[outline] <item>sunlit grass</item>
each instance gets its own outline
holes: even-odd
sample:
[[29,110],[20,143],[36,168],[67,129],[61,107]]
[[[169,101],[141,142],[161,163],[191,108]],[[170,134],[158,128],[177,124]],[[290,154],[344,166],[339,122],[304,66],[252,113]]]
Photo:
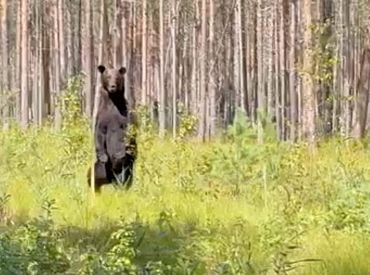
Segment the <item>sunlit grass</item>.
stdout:
[[[159,269],[168,274],[251,274],[281,274],[290,269],[297,274],[370,274],[369,229],[370,151],[358,143],[343,142],[338,139],[321,142],[315,155],[310,156],[304,144],[294,145],[273,142],[257,146],[248,133],[242,133],[227,140],[217,140],[204,144],[192,140],[186,141],[159,140],[150,132],[141,132],[139,142],[139,155],[135,169],[135,179],[133,187],[127,191],[105,185],[102,193],[93,198],[87,185],[86,174],[91,155],[87,129],[79,126],[60,133],[55,132],[46,127],[38,130],[0,132],[0,195],[10,194],[9,200],[0,204],[0,210],[7,213],[7,219],[1,219],[2,228],[11,232],[34,219],[46,215],[45,205],[51,204],[51,216],[56,230],[61,230],[65,253],[70,255],[70,273],[86,274],[79,269],[86,265],[91,269],[93,264],[82,261],[77,255],[99,255],[110,247],[109,235],[123,224],[132,225],[135,236],[138,240],[137,254],[129,265],[142,267],[149,264],[163,265]],[[112,266],[108,253],[105,259],[108,266]],[[290,252],[291,246],[300,247]],[[301,261],[313,259],[318,261]]]

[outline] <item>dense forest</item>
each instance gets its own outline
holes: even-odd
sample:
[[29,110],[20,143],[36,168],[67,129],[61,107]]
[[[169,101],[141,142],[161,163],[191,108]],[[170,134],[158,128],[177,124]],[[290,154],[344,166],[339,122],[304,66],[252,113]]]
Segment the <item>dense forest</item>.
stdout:
[[[370,125],[369,95],[370,65],[370,0],[0,0],[0,176],[0,274],[250,274],[359,275],[370,274],[370,149],[367,131]],[[130,109],[138,116],[137,153],[132,187],[128,189],[113,185],[104,186],[99,194],[90,191],[86,174],[94,158],[93,123],[99,98],[100,77],[98,65],[115,68],[125,67],[125,93]]]
[[259,128],[259,139],[263,140],[263,125],[271,120],[276,126],[277,137],[282,140],[296,140],[306,136],[312,139],[319,136],[339,133],[346,136],[362,137],[367,128],[368,104],[368,51],[369,3],[364,0],[342,1],[325,0],[307,1],[232,0],[228,1],[207,0],[201,1],[180,0],[166,1],[94,1],[88,0],[62,1],[1,0],[1,58],[3,66],[1,72],[1,113],[5,128],[12,121],[19,121],[24,127],[30,123],[41,125],[45,119],[51,118],[57,128],[61,128],[65,91],[72,80],[80,83],[76,91],[82,112],[91,117],[98,79],[97,66],[101,63],[115,67],[123,65],[128,69],[126,92],[133,107],[144,106],[158,125],[159,132],[163,135],[166,129],[176,137],[183,115],[192,117],[199,137],[203,139],[210,138],[232,123],[236,112],[241,110],[248,120]]

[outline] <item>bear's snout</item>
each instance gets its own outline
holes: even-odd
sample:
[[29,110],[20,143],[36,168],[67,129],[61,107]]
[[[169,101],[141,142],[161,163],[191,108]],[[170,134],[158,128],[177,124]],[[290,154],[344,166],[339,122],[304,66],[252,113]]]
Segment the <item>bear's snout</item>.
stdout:
[[113,84],[109,86],[109,92],[114,93],[117,91],[117,85]]

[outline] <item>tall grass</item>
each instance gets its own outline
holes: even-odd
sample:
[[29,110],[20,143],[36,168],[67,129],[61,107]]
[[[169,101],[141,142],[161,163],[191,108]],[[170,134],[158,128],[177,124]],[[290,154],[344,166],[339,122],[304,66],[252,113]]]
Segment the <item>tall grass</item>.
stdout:
[[224,137],[204,144],[190,139],[158,139],[148,122],[139,134],[139,153],[135,168],[134,186],[128,191],[105,185],[102,194],[92,200],[85,175],[91,158],[90,141],[86,122],[72,122],[57,133],[49,126],[39,129],[32,128],[25,131],[15,128],[0,134],[0,274],[266,274],[370,274],[369,225],[370,152],[366,145],[335,138],[320,142],[316,154],[310,155],[305,144],[279,143],[269,137],[264,145],[255,144],[255,131],[245,123],[237,121]]

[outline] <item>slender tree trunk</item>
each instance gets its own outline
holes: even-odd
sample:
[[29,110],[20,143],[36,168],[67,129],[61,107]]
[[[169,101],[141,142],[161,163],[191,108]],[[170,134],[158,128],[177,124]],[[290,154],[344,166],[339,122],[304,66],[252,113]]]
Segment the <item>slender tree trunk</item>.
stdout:
[[164,78],[164,68],[165,64],[164,55],[164,8],[163,1],[165,0],[159,0],[160,25],[159,34],[160,32],[159,38],[160,44],[159,42],[160,58],[159,56],[160,62],[160,70],[159,74],[160,78],[159,84],[160,82],[160,94],[159,115],[159,133],[161,137],[164,137],[165,133],[165,115],[166,101],[166,97]]
[[55,119],[55,128],[60,130],[62,122],[61,105],[61,87],[60,83],[61,77],[61,61],[60,56],[59,33],[60,29],[59,28],[59,16],[58,3],[54,3],[53,10],[53,17],[54,21],[53,28],[53,38],[54,38],[53,42],[54,62],[54,90],[55,94],[54,101],[55,107],[54,111]]
[[368,24],[366,44],[365,44],[361,58],[361,64],[359,73],[359,77],[357,81],[357,95],[356,100],[357,106],[355,116],[355,122],[352,135],[356,138],[364,138],[365,134],[367,120],[369,99],[369,86],[370,64],[370,0],[368,2],[368,9],[369,13],[368,18]]
[[206,48],[206,8],[207,10],[206,0],[202,0],[201,13],[201,39],[200,58],[201,56],[200,65],[200,107],[199,134],[199,138],[205,141],[206,135],[205,127],[206,127],[206,85]]
[[0,117],[4,123],[3,127],[7,127],[10,107],[7,101],[8,96],[7,93],[10,89],[9,84],[9,75],[10,67],[8,61],[8,42],[7,19],[7,0],[0,0],[0,31],[2,44],[1,47],[1,61],[3,65],[1,70],[0,101],[0,113]]
[[270,9],[267,14],[266,16],[267,24],[267,36],[266,47],[268,44],[267,65],[267,75],[266,79],[267,83],[267,106],[266,111],[269,116],[273,115],[273,98],[275,94],[274,87],[273,71],[274,53],[273,49],[274,45],[274,26],[273,22],[274,18],[274,10]]
[[84,88],[85,100],[85,113],[89,118],[92,114],[92,109],[93,103],[92,105],[93,85],[93,73],[94,73],[92,65],[93,55],[93,44],[92,13],[91,0],[84,0],[84,8],[85,8],[83,29],[84,37],[82,44],[82,52],[83,50],[82,59],[83,57],[82,64],[85,75],[85,84]]
[[121,24],[117,22],[120,22],[120,12],[117,10],[119,9],[118,5],[117,0],[113,0],[113,30],[112,34],[113,54],[113,67],[116,68],[120,65],[118,64],[121,63],[120,59],[120,55],[121,53],[119,49],[119,40],[120,42],[119,35],[119,24]]
[[[64,26],[65,32],[65,72],[64,79],[74,74],[73,71],[73,67],[75,63],[75,60],[73,59],[72,48],[74,47],[72,39],[72,32],[74,27],[74,23],[72,18],[71,9],[72,2],[69,1],[65,3],[65,28]],[[76,28],[75,31],[80,31],[78,23]],[[78,2],[81,0],[77,0]]]
[[142,70],[141,97],[141,103],[144,107],[146,105],[147,91],[147,0],[143,0],[142,15]]
[[1,82],[0,88],[4,91],[8,91],[9,89],[9,85],[8,78],[9,74],[8,57],[8,37],[7,16],[7,0],[1,0],[0,3],[0,26],[1,42],[2,40],[1,47],[1,59],[3,66],[2,65],[1,80],[2,84]]
[[349,1],[343,0],[345,1],[340,0],[338,4],[339,4],[339,8],[338,12],[339,18],[339,32],[340,36],[338,57],[340,58],[339,78],[339,82],[338,91],[340,92],[341,104],[340,116],[341,127],[341,131],[343,135],[348,136],[350,128],[350,102],[349,77],[349,73],[348,69],[349,63],[349,51],[348,47],[349,41],[349,11]]
[[308,140],[311,147],[314,146],[315,138],[315,111],[314,92],[314,88],[312,76],[312,39],[311,26],[312,22],[311,15],[311,0],[303,0],[302,12],[303,18],[304,30],[303,47],[304,52],[303,63],[303,69],[302,84],[304,88],[302,97],[303,109],[303,134]]
[[39,95],[37,104],[38,112],[38,116],[37,120],[39,126],[42,126],[42,123],[44,115],[44,97],[45,92],[43,82],[44,81],[43,76],[43,45],[44,47],[43,40],[43,25],[42,27],[43,19],[42,21],[44,6],[44,2],[40,2],[39,8],[38,23],[38,34],[39,32],[38,39],[36,39],[36,40],[38,44],[38,50],[37,48],[39,58],[37,66],[38,66],[38,84],[37,86],[39,90]]
[[[103,60],[107,60],[106,57],[105,46],[104,42],[108,33],[106,32],[107,28],[106,23],[107,12],[107,8],[105,0],[101,0],[100,9],[100,18],[99,39],[100,41],[98,49],[98,64],[101,65],[103,61]],[[100,73],[95,69],[96,73],[96,81],[94,98],[93,113],[93,121],[96,117],[94,111],[97,111],[97,107],[99,103],[100,93],[99,95],[99,90],[101,87],[100,83],[101,79],[100,77]]]
[[28,110],[29,106],[28,87],[28,49],[27,45],[28,39],[27,16],[28,6],[28,0],[22,0],[20,5],[21,5],[20,12],[21,10],[21,68],[21,72],[20,76],[21,82],[21,125],[24,129],[28,127],[29,117]]
[[238,44],[239,60],[240,58],[239,65],[239,84],[240,98],[238,104],[241,107],[242,111],[246,113],[245,102],[244,72],[244,68],[243,39],[243,35],[242,14],[242,0],[237,0],[237,6],[236,4],[237,14],[237,24],[238,28],[237,32],[238,36]]
[[126,7],[127,3],[123,2],[120,2],[120,23],[121,27],[119,28],[121,33],[120,38],[121,36],[121,41],[120,43],[121,47],[120,51],[122,52],[122,65],[127,68],[129,73],[126,75],[128,75],[125,79],[125,95],[127,96],[129,104],[130,109],[134,108],[133,100],[133,96],[131,95],[131,91],[130,82],[131,80],[129,76],[131,75],[131,67],[129,67],[130,63],[128,54],[128,50],[129,44],[127,41],[129,36],[128,35],[128,26],[126,16]]
[[177,95],[176,74],[176,65],[177,67],[176,58],[176,23],[177,19],[176,8],[176,0],[172,0],[172,20],[171,29],[172,51],[172,101],[173,99],[172,105],[173,115],[172,113],[172,118],[173,126],[172,124],[173,134],[173,138],[177,137],[176,136],[177,120]]
[[290,61],[289,68],[290,72],[289,73],[289,81],[290,103],[290,138],[293,143],[296,139],[297,133],[296,127],[297,121],[297,106],[296,83],[296,79],[295,56],[295,47],[296,39],[295,35],[296,31],[295,24],[295,17],[296,3],[291,2],[290,13],[290,35],[289,58],[289,63]]
[[253,35],[251,29],[251,23],[253,22],[252,18],[254,17],[253,13],[252,4],[246,1],[243,11],[243,17],[247,18],[243,21],[245,25],[244,39],[245,39],[244,43],[245,47],[245,78],[246,82],[245,87],[246,87],[245,98],[246,96],[245,103],[245,107],[247,111],[247,114],[252,122],[253,120],[254,122],[252,106],[253,100],[253,89],[252,66],[253,62],[252,49]]
[[[243,60],[240,58],[239,37],[239,33],[238,33],[240,30],[238,17],[238,3],[237,5],[233,7],[233,17],[232,30],[233,30],[231,34],[232,39],[233,63],[233,71],[234,101],[236,106],[234,107],[239,108],[240,106],[240,97],[241,93],[240,88],[240,62]],[[239,0],[236,1],[239,2]]]
[[[33,88],[32,103],[33,123],[37,126],[39,114],[38,113],[39,109],[38,106],[41,90],[39,86],[40,73],[39,70],[40,69],[39,62],[40,60],[39,51],[37,47],[35,47],[34,71],[33,80]],[[35,42],[36,46],[40,46],[38,44],[41,39],[40,40],[39,24],[39,20],[40,2],[35,4],[34,8],[35,12],[35,16],[34,20],[35,28]]]
[[257,23],[256,21],[257,41],[256,52],[258,64],[257,65],[257,74],[258,78],[257,82],[258,84],[257,88],[258,92],[258,108],[257,113],[258,139],[258,143],[263,143],[263,129],[262,120],[265,110],[265,98],[264,94],[263,75],[263,30],[262,32],[263,27],[263,23],[262,1],[258,0],[257,7]]
[[280,23],[279,36],[280,36],[279,40],[280,44],[279,47],[280,55],[279,53],[280,61],[279,59],[280,65],[280,74],[279,72],[280,80],[280,91],[281,93],[280,97],[281,101],[281,139],[284,140],[286,139],[286,68],[285,64],[286,58],[286,50],[285,52],[286,47],[285,38],[285,22],[284,22],[286,14],[285,4],[285,0],[280,1]]
[[197,35],[198,23],[199,19],[198,12],[199,8],[198,7],[198,1],[194,0],[194,8],[196,12],[195,11],[194,25],[192,29],[192,65],[191,86],[191,110],[193,114],[199,113],[198,112],[198,96],[197,98],[198,90],[198,84],[197,86],[198,80],[198,57],[197,59],[198,50],[197,52],[198,46]]
[[64,36],[65,21],[64,18],[64,9],[65,4],[63,0],[58,0],[58,12],[57,10],[58,18],[58,33],[59,43],[58,41],[59,46],[58,50],[59,52],[59,56],[60,62],[59,60],[60,68],[60,77],[59,75],[60,81],[60,85],[63,85],[66,73],[66,57],[65,59],[66,53],[66,48]]
[[15,68],[15,72],[14,77],[12,82],[14,83],[12,89],[16,90],[17,92],[16,96],[15,111],[14,110],[15,114],[16,121],[21,121],[21,106],[22,102],[21,97],[22,92],[21,89],[21,45],[22,41],[21,34],[22,31],[21,26],[21,2],[17,3],[16,30],[16,39],[15,60],[16,63]]
[[209,0],[210,13],[209,32],[209,59],[211,62],[211,64],[209,72],[209,83],[208,87],[210,98],[210,136],[212,137],[215,135],[216,131],[216,86],[215,67],[216,59],[215,61],[214,50],[214,25],[215,9],[214,4],[215,6],[214,0]]
[[[42,38],[43,42],[42,55],[43,84],[44,98],[44,115],[50,115],[51,94],[50,92],[51,88],[50,86],[51,62],[50,58],[51,58],[50,54],[51,42],[50,34],[49,30],[51,29],[50,19],[49,21],[46,16],[43,16],[42,25]],[[49,14],[51,11],[51,5],[49,1],[44,1],[44,14]]]
[[85,24],[85,20],[83,16],[84,13],[82,12],[85,0],[79,0],[79,11],[77,15],[78,17],[78,32],[74,32],[71,33],[76,36],[76,33],[77,33],[77,37],[74,38],[75,42],[77,45],[77,49],[73,49],[73,50],[77,50],[75,53],[75,61],[77,65],[76,64],[75,72],[79,72],[83,70],[82,65],[82,61],[81,56],[83,57],[82,41],[83,25]]

